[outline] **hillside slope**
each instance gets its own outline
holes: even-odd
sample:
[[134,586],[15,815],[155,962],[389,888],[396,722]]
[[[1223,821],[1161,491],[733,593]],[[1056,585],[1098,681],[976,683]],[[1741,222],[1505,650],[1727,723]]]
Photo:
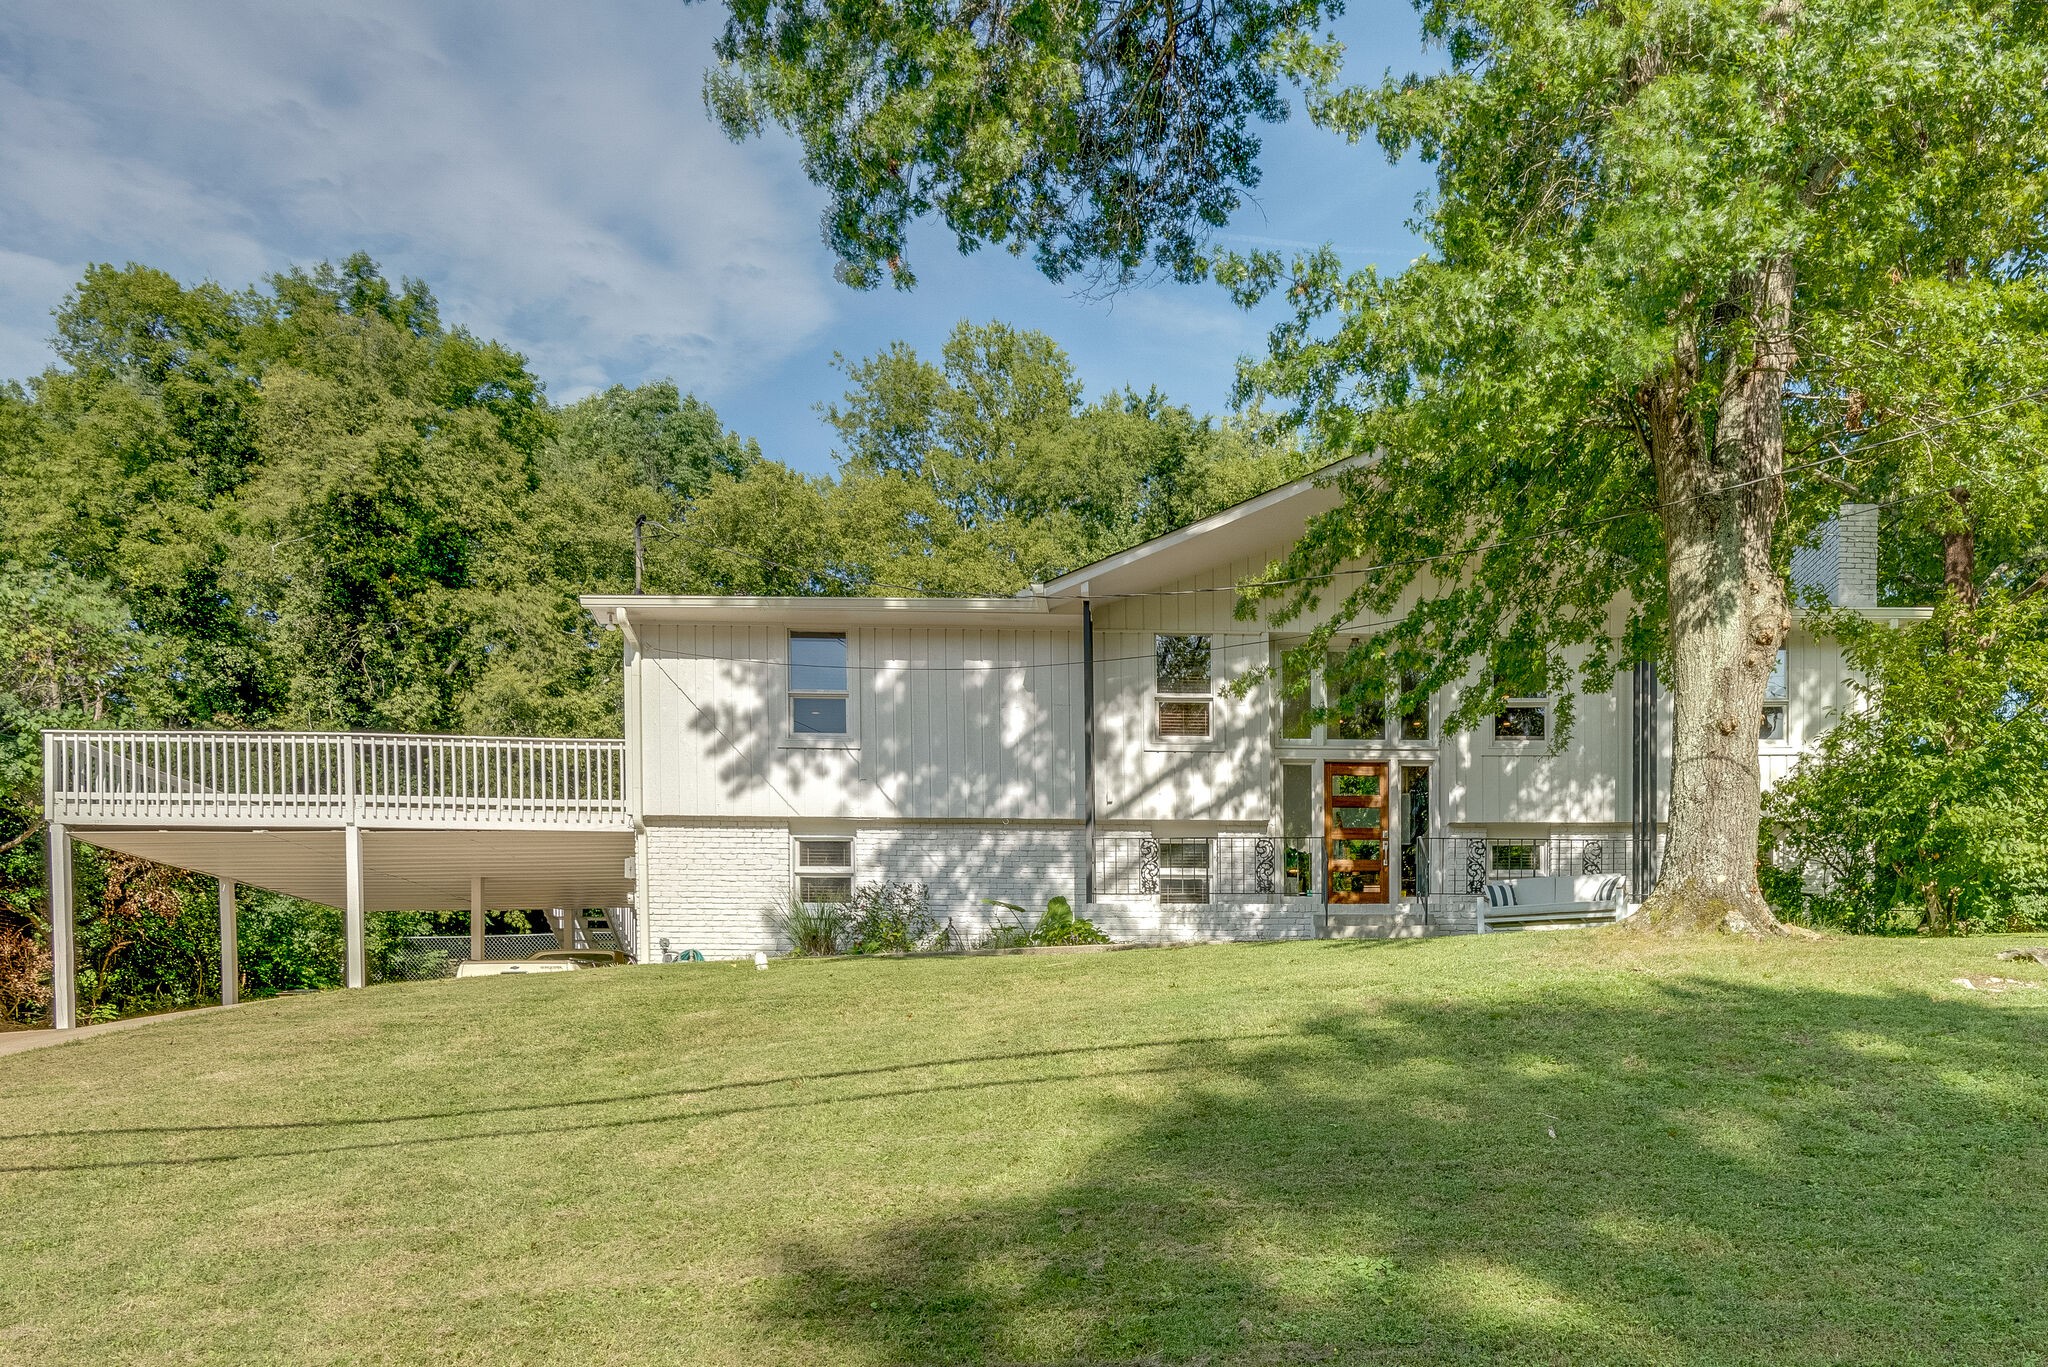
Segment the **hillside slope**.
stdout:
[[2047,1342],[2048,988],[1987,994],[1950,985],[1958,973],[2048,979],[1991,960],[1992,941],[1666,946],[1606,932],[1379,945],[1320,943],[1035,957],[680,966],[391,987],[278,1001],[0,1060],[0,1362],[324,1361],[793,1363],[1459,1361],[2026,1361]]

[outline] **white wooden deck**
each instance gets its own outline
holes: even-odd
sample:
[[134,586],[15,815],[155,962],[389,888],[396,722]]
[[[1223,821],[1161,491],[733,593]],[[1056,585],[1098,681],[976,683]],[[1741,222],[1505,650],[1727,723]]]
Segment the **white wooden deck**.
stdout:
[[[367,911],[470,909],[473,935],[480,936],[486,908],[549,909],[626,908],[631,904],[634,836],[623,741],[311,732],[53,731],[45,733],[45,811],[50,827],[53,947],[61,964],[74,958],[71,839],[344,909],[349,986],[365,982],[364,916]],[[53,1016],[60,1029],[73,1023],[75,978],[60,971]],[[233,954],[232,898],[223,897],[223,958]]]
[[346,733],[52,731],[45,733],[45,809],[48,819],[79,827],[275,826],[530,829],[630,829],[624,785],[624,741],[611,739],[551,739]]

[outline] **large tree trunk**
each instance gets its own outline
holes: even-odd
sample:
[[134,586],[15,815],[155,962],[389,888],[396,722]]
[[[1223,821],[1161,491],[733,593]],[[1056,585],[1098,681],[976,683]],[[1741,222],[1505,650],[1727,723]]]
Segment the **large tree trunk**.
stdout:
[[1715,338],[1726,360],[1712,436],[1703,432],[1689,402],[1702,368],[1695,339],[1682,341],[1671,380],[1652,401],[1651,429],[1666,545],[1674,713],[1669,831],[1659,884],[1645,907],[1643,924],[1654,929],[1762,934],[1780,929],[1757,887],[1760,792],[1758,743],[1763,693],[1790,624],[1785,584],[1770,562],[1773,538],[1783,510],[1783,390],[1794,357],[1789,330],[1793,282],[1791,263],[1780,258],[1737,283],[1731,301],[1740,321]]

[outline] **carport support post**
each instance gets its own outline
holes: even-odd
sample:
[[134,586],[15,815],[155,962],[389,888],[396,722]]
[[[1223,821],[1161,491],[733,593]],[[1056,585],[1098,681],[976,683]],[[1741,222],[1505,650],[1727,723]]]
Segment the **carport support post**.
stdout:
[[345,939],[345,985],[350,988],[363,988],[367,981],[361,827],[351,822],[344,831],[345,879],[344,931]]
[[481,962],[485,957],[485,919],[484,878],[480,875],[472,877],[470,893],[470,959]]
[[237,884],[232,880],[218,879],[218,895],[220,934],[220,973],[221,977],[220,1002],[223,1006],[237,1005],[239,994],[239,962],[236,917]]
[[52,960],[52,1026],[59,1030],[74,1029],[77,1024],[77,995],[75,909],[75,885],[71,839],[66,826],[52,821],[46,828],[49,881],[49,911]]

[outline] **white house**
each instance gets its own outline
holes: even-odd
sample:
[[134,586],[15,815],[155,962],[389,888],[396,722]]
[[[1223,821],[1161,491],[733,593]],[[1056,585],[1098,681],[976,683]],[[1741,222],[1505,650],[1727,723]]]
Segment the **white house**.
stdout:
[[[1621,876],[1636,894],[1650,882],[1668,766],[1668,709],[1644,668],[1579,703],[1576,725],[1558,754],[1552,698],[1514,698],[1480,730],[1446,734],[1438,706],[1403,716],[1386,707],[1312,727],[1308,704],[1263,675],[1291,639],[1234,617],[1235,585],[1268,565],[1338,494],[1307,478],[1008,599],[929,599],[589,596],[583,605],[625,637],[624,741],[313,733],[47,732],[44,741],[54,954],[59,965],[74,964],[73,839],[220,877],[224,984],[235,984],[234,882],[343,907],[349,986],[366,983],[365,913],[382,909],[469,909],[471,957],[485,957],[487,908],[550,909],[562,945],[615,935],[645,964],[690,951],[721,958],[777,948],[772,912],[782,903],[844,897],[862,882],[920,881],[960,941],[979,938],[997,900],[1031,906],[1064,895],[1114,938],[1133,940],[1414,935],[1474,928],[1474,893],[1495,879]],[[1837,648],[1797,625],[1773,681],[1758,739],[1766,781],[1784,772],[1848,697]],[[1876,510],[1854,505],[1793,562],[1795,579],[1876,617],[1926,613],[1876,607]],[[75,1021],[75,975],[58,972],[53,1021]]]
[[[1446,734],[1439,706],[1402,716],[1387,709],[1312,727],[1308,702],[1276,684],[1281,650],[1294,639],[1236,619],[1234,586],[1273,561],[1338,494],[1308,478],[1006,599],[929,599],[586,596],[585,608],[625,634],[625,785],[633,824],[641,960],[693,950],[715,958],[777,948],[771,913],[780,902],[840,899],[861,882],[920,881],[957,936],[972,942],[990,924],[992,900],[1035,906],[1062,894],[1117,940],[1411,935],[1473,928],[1473,894],[1490,879],[1569,874],[1648,878],[1669,762],[1668,707],[1645,669],[1580,702],[1568,743],[1555,755],[1551,698],[1515,698],[1481,730]],[[1838,649],[1796,627],[1774,675],[1758,739],[1766,782],[1786,770],[1847,697]],[[1849,508],[1794,570],[1842,604],[1876,611],[1876,510]],[[1227,686],[1269,668],[1248,690]]]

